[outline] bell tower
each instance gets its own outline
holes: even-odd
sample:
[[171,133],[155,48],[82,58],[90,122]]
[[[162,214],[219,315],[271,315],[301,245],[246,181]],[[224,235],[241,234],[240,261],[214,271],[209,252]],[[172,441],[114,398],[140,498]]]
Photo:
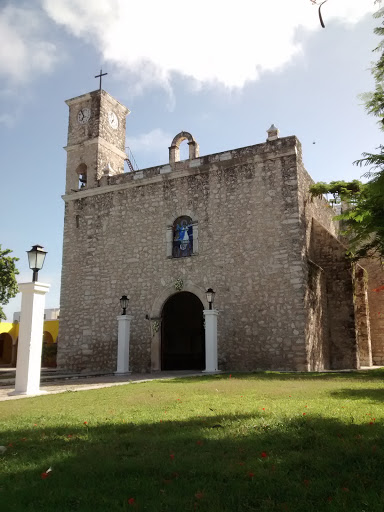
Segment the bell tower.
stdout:
[[104,90],[100,89],[65,101],[69,108],[69,120],[67,146],[64,148],[67,152],[66,189],[66,194],[74,193],[80,190],[98,187],[98,181],[102,176],[119,174],[124,172],[124,161],[127,157],[125,150],[126,118],[130,111]]

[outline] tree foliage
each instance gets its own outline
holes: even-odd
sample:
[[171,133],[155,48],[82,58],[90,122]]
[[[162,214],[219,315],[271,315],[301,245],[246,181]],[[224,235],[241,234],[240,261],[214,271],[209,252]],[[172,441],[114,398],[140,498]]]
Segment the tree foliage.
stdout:
[[[380,129],[384,131],[384,87],[383,89],[384,81],[384,39],[382,39],[378,45],[373,51],[381,53],[380,58],[372,65],[371,72],[375,81],[375,90],[372,92],[368,92],[362,95],[362,99],[364,100],[366,109],[369,115],[373,115],[379,118],[378,122]],[[384,25],[382,21],[381,26],[374,28],[375,34],[382,38],[384,37]],[[380,8],[373,16],[377,18],[382,18],[384,15],[384,8]]]
[[[328,183],[318,182],[310,188],[312,196],[326,195],[327,199],[331,196],[330,203],[343,203],[343,212],[335,218],[343,221],[344,234],[349,238],[349,255],[354,259],[365,257],[379,257],[382,261],[384,257],[384,146],[380,145],[376,154],[370,153],[363,153],[362,157],[353,163],[361,167],[369,166],[368,170],[363,176],[369,180],[364,184],[357,180],[349,182],[335,181]],[[383,38],[374,50],[380,52],[380,57],[373,65],[371,71],[375,81],[375,90],[364,95],[365,106],[368,114],[376,116],[379,120],[380,129],[384,130],[384,21],[375,29],[375,33]],[[380,8],[374,16],[379,19],[384,19],[384,8]]]
[[[342,221],[343,234],[349,241],[348,255],[355,260],[368,256],[384,259],[384,173],[376,176],[369,182],[364,184],[356,180],[350,182],[340,181],[335,181],[328,183],[321,182],[317,183],[310,188],[310,194],[314,197],[326,195],[329,201],[334,204],[342,203],[344,208],[341,214],[334,219]],[[333,196],[330,200],[328,195]]]
[[349,240],[349,253],[352,258],[356,260],[365,257],[377,257],[382,260],[384,256],[384,172],[366,184],[354,204],[349,203],[349,208],[339,216],[345,227],[345,233]]
[[16,279],[16,275],[20,272],[17,270],[15,262],[19,259],[8,255],[13,252],[9,249],[2,250],[0,244],[0,320],[5,320],[6,317],[1,306],[7,304],[11,298],[15,297],[18,291],[18,287]]
[[[356,202],[364,188],[364,185],[359,180],[355,180],[348,182],[341,180],[337,181],[333,181],[329,183],[319,182],[311,186],[310,191],[313,197],[318,197],[326,195],[328,200],[333,204],[336,204],[349,201],[353,203]],[[332,198],[327,197],[331,194]]]

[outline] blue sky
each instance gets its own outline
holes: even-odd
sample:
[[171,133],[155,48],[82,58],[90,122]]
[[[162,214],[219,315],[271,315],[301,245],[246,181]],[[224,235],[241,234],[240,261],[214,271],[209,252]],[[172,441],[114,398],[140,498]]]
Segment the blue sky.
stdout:
[[[46,307],[57,307],[59,303],[64,205],[60,195],[64,194],[68,108],[63,101],[98,88],[98,81],[94,77],[102,66],[107,73],[102,87],[132,110],[127,119],[127,143],[141,168],[167,162],[169,146],[173,137],[182,130],[190,131],[199,144],[202,155],[263,142],[272,122],[280,129],[280,136],[296,135],[302,141],[306,168],[316,181],[359,178],[363,171],[351,164],[364,151],[374,151],[383,138],[374,119],[367,116],[358,95],[373,88],[373,81],[369,71],[370,63],[378,57],[372,52],[378,41],[372,30],[379,22],[371,17],[375,9],[373,0],[329,0],[322,8],[326,29],[320,27],[316,7],[308,0],[287,0],[263,1],[239,0],[235,3],[215,0],[181,4],[173,1],[83,0],[0,0],[0,146],[1,198],[0,243],[19,257],[19,283],[32,280],[25,251],[38,242],[49,252],[39,280],[52,284],[46,299]],[[19,295],[4,308],[9,320],[20,307]]]

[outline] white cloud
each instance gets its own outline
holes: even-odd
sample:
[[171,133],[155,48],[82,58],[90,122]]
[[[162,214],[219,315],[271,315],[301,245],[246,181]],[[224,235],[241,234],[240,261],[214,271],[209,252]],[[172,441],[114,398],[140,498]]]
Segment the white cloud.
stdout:
[[37,73],[50,71],[56,59],[56,48],[53,43],[49,42],[42,37],[42,21],[37,11],[29,8],[21,8],[15,7],[9,4],[0,10],[0,74],[8,78],[14,83],[23,83],[31,80],[31,76]]
[[[236,0],[196,0],[182,3],[171,0],[142,0],[138,1],[118,0],[41,0],[43,7],[51,18],[75,36],[95,45],[100,51],[104,60],[112,63],[138,77],[141,85],[152,83],[169,84],[171,73],[177,72],[194,77],[197,81],[219,82],[230,87],[243,86],[247,80],[257,79],[261,71],[278,69],[301,51],[300,42],[295,41],[296,28],[303,27],[308,30],[321,30],[316,9],[308,0]],[[356,23],[366,14],[374,11],[373,0],[335,0],[325,4],[322,9],[326,25],[336,18],[349,23]]]

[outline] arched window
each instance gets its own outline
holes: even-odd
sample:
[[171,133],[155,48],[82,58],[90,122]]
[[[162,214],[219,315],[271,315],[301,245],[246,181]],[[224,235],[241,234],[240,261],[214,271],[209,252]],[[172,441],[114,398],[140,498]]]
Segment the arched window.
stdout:
[[172,257],[177,258],[191,256],[193,252],[193,232],[192,219],[187,216],[182,216],[177,218],[174,222],[173,227],[173,240]]

